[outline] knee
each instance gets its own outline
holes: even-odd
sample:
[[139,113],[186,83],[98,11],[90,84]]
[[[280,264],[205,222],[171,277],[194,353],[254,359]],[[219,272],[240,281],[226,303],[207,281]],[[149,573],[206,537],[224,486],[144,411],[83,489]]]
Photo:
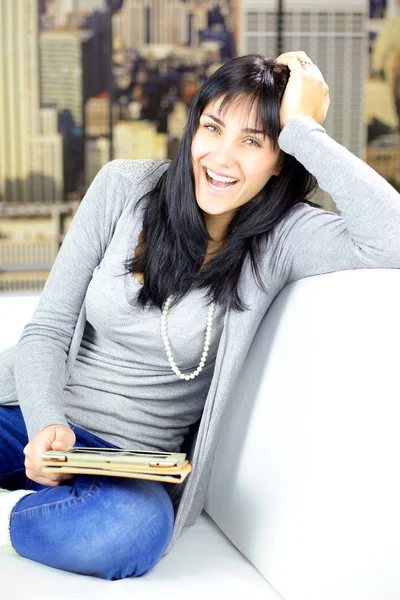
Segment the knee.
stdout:
[[[153,568],[162,557],[171,539],[174,523],[174,512],[172,503],[161,483],[159,487],[152,485],[152,494],[146,494],[139,500],[119,503],[110,513],[109,517],[103,521],[103,535],[97,535],[90,553],[95,575],[104,579],[113,580],[142,576]],[[155,482],[145,482],[154,484]]]
[[[163,555],[171,539],[174,523],[174,513],[172,501],[160,482],[142,480],[114,481],[110,478],[94,478],[93,482],[82,487],[60,486],[34,494],[36,503],[32,510],[22,511],[13,517],[18,519],[15,529],[18,535],[13,535],[13,544],[19,554],[55,568],[110,580],[143,575],[153,568]],[[29,536],[25,534],[29,526]]]

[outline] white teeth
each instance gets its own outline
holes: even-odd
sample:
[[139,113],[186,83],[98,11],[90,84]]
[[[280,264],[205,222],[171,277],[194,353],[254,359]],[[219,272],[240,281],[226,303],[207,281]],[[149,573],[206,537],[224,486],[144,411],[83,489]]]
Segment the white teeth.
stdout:
[[228,178],[220,176],[213,172],[207,168],[206,170],[208,175],[213,179],[222,182],[229,183],[233,183],[237,181],[237,179]]

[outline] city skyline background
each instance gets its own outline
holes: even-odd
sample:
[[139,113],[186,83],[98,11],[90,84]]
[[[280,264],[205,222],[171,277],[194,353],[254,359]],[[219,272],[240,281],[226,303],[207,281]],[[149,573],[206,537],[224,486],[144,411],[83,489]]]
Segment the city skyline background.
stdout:
[[[14,0],[0,5],[0,292],[41,289],[80,201],[93,178],[105,163],[113,159],[172,158],[180,142],[190,104],[202,83],[225,61],[237,55],[256,52],[270,56],[293,49],[304,49],[319,66],[330,87],[331,105],[325,126],[329,135],[369,163],[395,186],[400,184],[400,43],[396,32],[400,30],[400,8],[398,0],[343,0],[321,7],[317,1],[233,0]],[[336,210],[333,200],[321,191],[316,201],[326,210]]]

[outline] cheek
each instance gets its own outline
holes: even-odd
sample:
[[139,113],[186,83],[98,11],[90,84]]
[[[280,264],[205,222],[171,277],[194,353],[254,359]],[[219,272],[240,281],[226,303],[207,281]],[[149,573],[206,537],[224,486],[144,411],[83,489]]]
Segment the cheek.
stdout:
[[258,185],[263,181],[265,181],[269,178],[271,170],[265,168],[265,161],[259,161],[254,159],[252,160],[246,161],[246,165],[242,167],[246,173],[246,177],[253,182]]
[[207,140],[205,136],[198,132],[194,137],[192,141],[191,151],[193,160],[197,160],[206,154],[210,151],[210,144]]
[[276,167],[276,158],[267,154],[265,155],[256,157],[251,160],[246,160],[246,178],[252,183],[252,187],[258,190],[258,191],[262,189],[272,176]]
[[272,172],[268,171],[267,173],[260,169],[257,171],[252,172],[252,174],[248,174],[247,179],[251,182],[250,187],[252,197],[256,195],[260,191],[261,191],[272,176]]

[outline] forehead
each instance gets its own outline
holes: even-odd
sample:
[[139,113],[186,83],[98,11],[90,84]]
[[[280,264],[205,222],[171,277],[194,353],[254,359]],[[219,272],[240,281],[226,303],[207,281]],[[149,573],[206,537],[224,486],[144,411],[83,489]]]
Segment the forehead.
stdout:
[[207,104],[203,111],[203,114],[210,113],[218,116],[222,118],[233,119],[241,123],[242,125],[255,128],[260,122],[259,115],[257,114],[258,104],[257,100],[242,96],[232,99],[223,106],[224,97],[221,97],[214,100]]

